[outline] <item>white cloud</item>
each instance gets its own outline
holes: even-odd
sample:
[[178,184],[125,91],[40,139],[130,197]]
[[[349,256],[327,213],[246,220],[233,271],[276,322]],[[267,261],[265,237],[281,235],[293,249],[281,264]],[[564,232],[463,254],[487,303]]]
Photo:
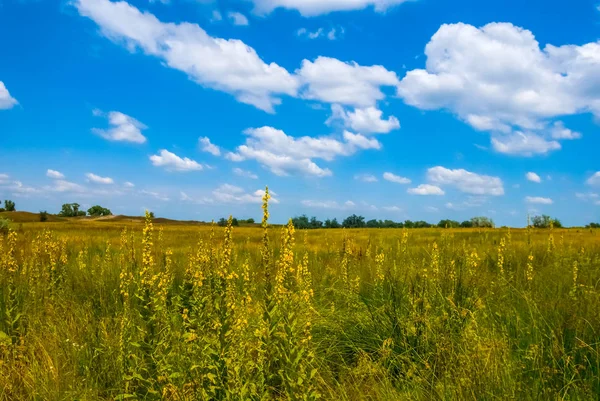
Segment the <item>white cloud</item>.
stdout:
[[10,178],[10,176],[8,174],[0,173],[0,184],[3,184],[7,182]]
[[222,21],[223,18],[221,12],[217,10],[213,10],[211,16],[211,22],[215,22]]
[[101,184],[105,184],[105,185],[114,183],[113,179],[109,177],[102,177],[92,173],[87,173],[86,176],[88,181],[91,182]]
[[497,152],[512,155],[531,157],[538,154],[546,154],[552,151],[561,149],[560,143],[554,140],[548,140],[539,135],[532,133],[516,132],[504,135],[497,135],[491,139],[492,146]]
[[228,12],[228,17],[234,25],[239,26],[248,26],[249,22],[247,17],[241,13],[237,12]]
[[377,140],[367,138],[361,135],[344,132],[342,141],[328,137],[321,137],[315,138],[306,136],[297,138],[286,135],[283,131],[266,126],[259,128],[251,128],[244,131],[247,136],[245,144],[238,146],[235,153],[228,153],[225,157],[232,161],[255,160],[276,174],[282,176],[288,175],[292,171],[300,172],[308,175],[323,176],[329,176],[333,174],[329,169],[320,167],[311,159],[322,159],[330,162],[338,156],[349,156],[361,149],[378,149],[382,146]]
[[153,165],[159,167],[164,167],[170,171],[195,171],[202,170],[203,166],[195,161],[186,157],[182,158],[173,153],[163,149],[159,151],[159,155],[153,155],[149,157]]
[[329,40],[335,40],[340,38],[344,33],[344,28],[339,28],[341,29],[332,28],[328,31],[321,27],[314,31],[310,31],[305,28],[301,28],[296,31],[297,36],[307,38],[313,40],[319,38],[325,38]]
[[[228,184],[224,184],[212,191],[213,199],[218,202],[229,203],[249,203],[260,204],[265,193],[265,191],[261,189],[255,191],[251,193],[248,193],[241,188]],[[271,199],[270,197],[269,203],[278,204],[279,200],[275,197],[276,195],[274,192],[270,191]]]
[[593,186],[595,186],[600,185],[600,171],[599,171],[597,172],[596,172],[590,177],[586,180],[586,184]]
[[[553,119],[569,115],[592,112],[596,117],[600,116],[600,43],[588,43],[581,46],[574,45],[554,46],[549,44],[541,49],[532,32],[507,23],[491,23],[480,28],[462,23],[442,25],[424,49],[427,59],[425,68],[409,71],[398,86],[398,93],[407,103],[424,110],[447,109],[476,129],[508,134],[512,131],[531,132],[525,136],[532,136],[524,154],[546,153],[550,150],[560,149],[558,143],[547,139],[574,139],[580,135],[565,132],[561,124],[548,130],[547,126]],[[507,145],[516,145],[515,140],[506,141],[496,137],[495,150],[511,154],[520,154]]]
[[453,186],[463,192],[476,195],[486,195],[499,196],[504,194],[503,181],[498,177],[477,174],[463,169],[448,169],[441,166],[437,166],[432,168],[428,169],[427,174],[428,180],[433,183],[439,185],[446,185]]
[[278,8],[282,8],[299,11],[302,16],[309,17],[327,14],[331,12],[342,11],[361,10],[372,6],[376,12],[382,13],[386,11],[390,8],[401,4],[409,0],[252,0],[255,6],[254,12],[260,15],[269,13]]
[[28,197],[33,194],[41,192],[39,189],[24,185],[21,181],[14,181],[10,182],[3,179],[9,179],[8,178],[8,175],[5,175],[0,174],[0,183],[3,191],[10,192],[13,196],[24,197]]
[[527,196],[525,199],[526,202],[532,204],[547,204],[545,205],[553,204],[553,200],[549,198],[541,197],[535,197]]
[[591,201],[597,204],[600,200],[600,196],[596,193],[590,193],[592,192],[588,193],[576,193],[575,196],[579,199],[586,202]]
[[324,201],[306,200],[302,200],[301,203],[303,206],[311,208],[334,209],[344,210],[345,209],[350,209],[356,207],[355,203],[349,200],[341,204],[335,201],[326,200]]
[[364,182],[377,182],[378,180],[376,177],[370,174],[358,174],[354,176],[354,179],[357,180]]
[[66,177],[60,172],[55,170],[49,169],[48,168],[46,175],[48,177],[54,179],[63,179]]
[[399,212],[403,210],[400,207],[396,206],[383,206],[382,209],[389,212]]
[[193,201],[193,198],[192,198],[184,192],[182,190],[180,193],[180,200],[185,201]]
[[220,156],[221,152],[218,146],[215,145],[211,143],[210,139],[207,137],[200,137],[198,141],[202,151],[209,153],[215,156]]
[[86,188],[78,184],[64,180],[57,180],[52,183],[52,186],[47,186],[43,188],[48,191],[59,192],[66,192],[81,193],[86,192]]
[[427,206],[426,208],[425,206],[425,210],[432,213],[436,213],[439,212],[439,208],[431,206]]
[[6,109],[10,109],[13,107],[18,104],[18,101],[10,95],[10,94],[4,83],[0,80],[0,110]]
[[398,85],[399,81],[395,72],[389,71],[382,66],[361,66],[354,62],[346,63],[334,58],[320,56],[314,62],[304,59],[300,69],[295,72],[305,86],[300,94],[303,99],[315,100],[327,103],[334,103],[361,108],[373,107],[376,102],[385,98],[385,94],[381,91],[381,87]]
[[386,172],[383,174],[383,178],[388,181],[400,184],[410,184],[411,180],[405,177],[402,177],[394,174],[390,172]]
[[100,116],[107,117],[110,127],[109,129],[103,129],[93,128],[92,132],[100,136],[105,139],[112,141],[119,141],[136,143],[140,144],[146,142],[146,138],[142,133],[142,131],[148,128],[136,119],[117,111],[112,111],[106,114],[100,110],[96,109],[93,112],[94,116]]
[[415,188],[410,188],[406,191],[410,194],[415,195],[435,195],[440,196],[445,194],[445,192],[439,187],[434,185],[426,184],[422,184]]
[[532,182],[539,183],[541,182],[541,177],[537,174],[533,172],[527,172],[526,175],[526,179]]
[[583,136],[581,133],[573,131],[565,127],[563,123],[558,121],[553,124],[551,131],[551,138],[558,140],[570,140],[579,139]]
[[204,86],[234,95],[238,101],[251,105],[268,112],[273,112],[274,106],[280,103],[280,95],[296,95],[298,87],[298,80],[285,69],[274,63],[265,63],[253,49],[240,40],[216,38],[209,35],[199,25],[192,23],[170,23],[162,22],[149,12],[142,12],[125,2],[112,2],[108,0],[75,0],[74,4],[80,15],[90,18],[99,26],[102,34],[113,41],[124,45],[132,52],[139,48],[145,54],[159,58],[166,66],[185,72],[192,81]]
[[399,120],[394,116],[390,116],[387,120],[382,118],[383,112],[375,107],[357,108],[353,111],[346,111],[341,105],[335,104],[332,107],[332,116],[327,120],[328,124],[337,120],[341,120],[345,126],[363,134],[380,133],[388,133],[393,130],[399,129],[400,125]]
[[136,187],[134,186],[136,185],[131,182],[126,182],[125,181],[124,186],[128,188],[131,188]]
[[163,201],[165,202],[170,200],[170,198],[168,196],[157,192],[145,190],[142,190],[138,192],[143,195],[147,195],[152,197],[158,200]]
[[233,168],[233,173],[239,176],[252,179],[258,179],[258,176],[250,171],[244,170],[240,168]]

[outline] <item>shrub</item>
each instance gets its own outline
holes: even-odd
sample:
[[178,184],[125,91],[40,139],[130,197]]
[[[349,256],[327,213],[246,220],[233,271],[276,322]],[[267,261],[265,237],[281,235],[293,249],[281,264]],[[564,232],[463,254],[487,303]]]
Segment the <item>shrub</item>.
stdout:
[[40,217],[40,222],[46,222],[48,219],[48,212],[46,211],[40,211],[39,215]]
[[10,227],[10,225],[11,221],[9,219],[3,218],[0,217],[0,233],[3,233],[1,234],[7,233]]

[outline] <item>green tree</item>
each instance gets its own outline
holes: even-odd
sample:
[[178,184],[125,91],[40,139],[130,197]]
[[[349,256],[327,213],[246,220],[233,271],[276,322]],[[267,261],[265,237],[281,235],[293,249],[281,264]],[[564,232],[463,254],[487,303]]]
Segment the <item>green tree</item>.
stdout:
[[345,228],[361,228],[365,227],[366,223],[365,222],[365,218],[362,216],[357,216],[356,214],[352,214],[354,215],[349,216],[343,221],[342,226]]
[[460,227],[463,228],[472,228],[473,226],[473,222],[471,220],[467,220],[460,223]]
[[73,217],[74,215],[73,207],[72,204],[68,203],[67,204],[63,204],[60,213],[59,211],[59,216],[68,217]]
[[295,228],[298,229],[306,229],[310,228],[310,222],[308,217],[307,216],[303,214],[303,215],[292,218],[292,222]]
[[440,221],[437,226],[441,228],[455,228],[460,227],[460,223],[457,221],[452,220],[448,219],[444,219]]
[[96,216],[94,217],[101,216],[107,216],[112,215],[112,213],[109,209],[102,207],[98,205],[95,205],[88,209],[87,213],[91,216]]
[[40,211],[39,216],[40,218],[40,222],[46,222],[48,219],[48,212],[46,211]]
[[5,200],[5,205],[4,209],[8,212],[12,212],[16,211],[15,204],[13,201],[9,200]]
[[479,228],[493,228],[494,226],[494,221],[487,217],[474,217],[471,219],[472,227]]

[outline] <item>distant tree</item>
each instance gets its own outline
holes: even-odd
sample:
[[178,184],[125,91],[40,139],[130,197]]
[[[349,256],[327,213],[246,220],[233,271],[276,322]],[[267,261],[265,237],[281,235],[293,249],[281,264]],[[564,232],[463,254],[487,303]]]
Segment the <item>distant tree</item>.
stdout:
[[227,219],[226,219],[222,217],[222,218],[219,219],[217,223],[218,226],[223,227],[227,226]]
[[485,217],[474,217],[471,219],[472,227],[479,228],[493,228],[494,226],[493,220],[489,218]]
[[587,228],[600,228],[600,223],[590,223],[590,224],[585,227]]
[[[87,213],[91,216],[96,216],[94,217],[101,216],[107,216],[112,215],[111,211],[109,209],[102,207],[98,205],[95,205],[88,209]],[[79,213],[76,214],[79,215]]]
[[415,226],[415,224],[410,220],[406,220],[404,223],[404,227],[407,228],[414,228]]
[[460,223],[457,221],[446,219],[444,219],[440,221],[437,226],[441,228],[456,228],[460,227]]
[[79,211],[80,205],[77,203],[73,203],[71,204],[73,211],[73,215],[75,216],[79,216]]
[[460,223],[460,227],[463,228],[472,228],[473,226],[473,222],[471,220],[467,220]]
[[9,212],[13,212],[16,211],[15,204],[13,201],[9,200],[5,200],[5,208],[4,206],[5,211]]
[[69,204],[63,204],[62,207],[61,211],[59,212],[59,216],[68,217],[73,217],[74,215],[73,207],[72,204],[68,203]]
[[154,219],[155,217],[155,216],[154,212],[150,211],[149,214],[151,219]]
[[340,228],[341,226],[338,222],[336,218],[335,218],[331,220],[330,219],[326,219],[324,225],[325,228]]
[[414,227],[417,228],[429,228],[433,226],[429,223],[424,221],[418,221],[414,223]]
[[323,222],[314,217],[315,216],[311,217],[309,224],[312,229],[322,228],[323,226]]
[[252,218],[250,218],[246,220],[246,223],[249,224],[254,224],[255,222],[256,221]]
[[366,227],[371,228],[380,228],[381,226],[380,222],[378,220],[374,219],[373,219],[366,222]]
[[48,212],[46,211],[40,211],[39,216],[40,218],[40,222],[46,222],[48,219]]
[[558,219],[554,219],[547,215],[543,215],[541,216],[534,216],[531,220],[533,227],[538,228],[550,228],[551,225],[557,228],[561,228],[562,224]]
[[310,222],[308,217],[304,214],[303,215],[292,218],[292,222],[293,224],[296,229],[306,229],[310,228]]
[[342,226],[345,228],[360,228],[365,227],[366,223],[365,222],[365,218],[362,216],[357,216],[356,214],[352,214],[354,215],[349,216],[343,221]]
[[239,226],[239,222],[237,218],[232,218],[232,226]]

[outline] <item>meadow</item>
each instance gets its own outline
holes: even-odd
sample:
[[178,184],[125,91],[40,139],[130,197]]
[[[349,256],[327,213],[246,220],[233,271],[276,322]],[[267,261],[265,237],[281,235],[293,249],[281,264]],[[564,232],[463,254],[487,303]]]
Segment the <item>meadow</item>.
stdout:
[[318,400],[599,400],[600,396],[600,230],[585,229],[361,229],[295,230],[292,224],[270,228],[266,201],[261,227],[232,227],[154,222],[148,214],[145,220],[68,220],[22,223],[0,237],[0,400]]

